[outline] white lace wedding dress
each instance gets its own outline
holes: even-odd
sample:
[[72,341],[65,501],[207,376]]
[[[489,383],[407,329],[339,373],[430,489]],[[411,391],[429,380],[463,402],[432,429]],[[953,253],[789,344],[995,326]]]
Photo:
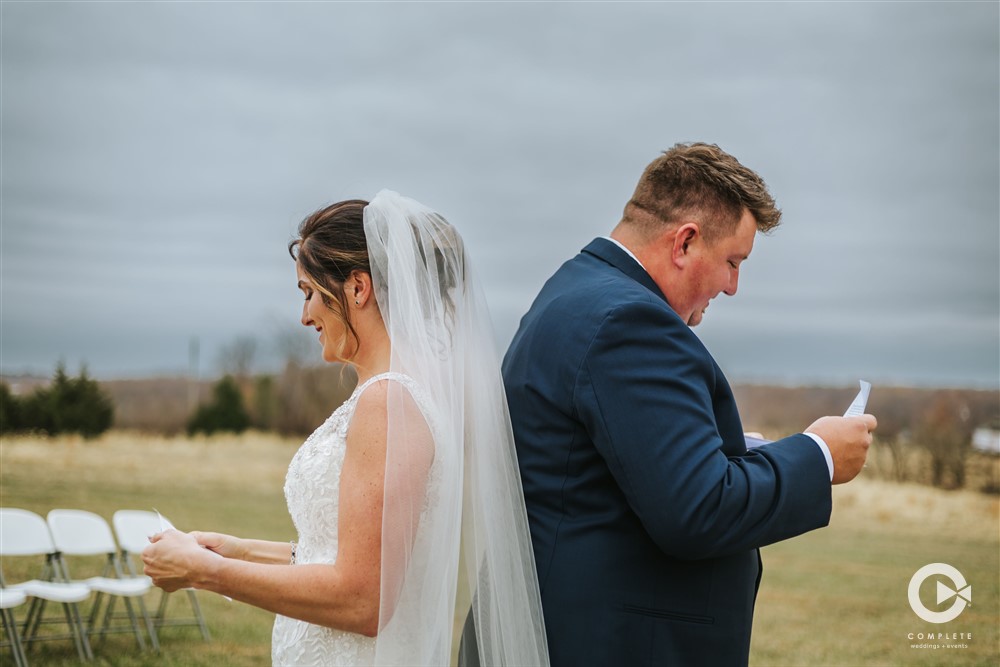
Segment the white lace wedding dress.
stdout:
[[[346,434],[359,397],[372,383],[387,379],[401,383],[414,398],[426,417],[428,403],[422,390],[410,377],[397,373],[384,373],[373,377],[357,387],[352,394],[303,444],[290,463],[284,488],[288,509],[298,533],[296,564],[317,563],[333,564],[337,558],[339,486],[346,446]],[[296,667],[340,665],[358,667],[374,664],[376,639],[355,633],[337,630],[278,615],[275,620],[272,636],[272,661],[275,666]]]

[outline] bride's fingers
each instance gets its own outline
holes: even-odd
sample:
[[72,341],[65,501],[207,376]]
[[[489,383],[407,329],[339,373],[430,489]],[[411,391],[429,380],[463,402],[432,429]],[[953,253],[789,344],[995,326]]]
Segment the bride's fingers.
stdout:
[[223,536],[217,533],[200,531],[192,531],[188,533],[196,542],[203,547],[214,550],[222,547],[224,542]]
[[176,529],[168,528],[168,529],[155,533],[149,536],[150,543],[154,543],[158,542],[168,535],[172,533],[180,533]]

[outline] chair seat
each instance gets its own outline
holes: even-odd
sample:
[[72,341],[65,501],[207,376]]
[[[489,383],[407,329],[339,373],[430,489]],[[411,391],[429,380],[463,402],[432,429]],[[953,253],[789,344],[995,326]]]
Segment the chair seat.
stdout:
[[20,591],[29,596],[49,601],[61,603],[71,603],[80,602],[87,599],[91,593],[91,589],[85,585],[74,583],[53,582],[37,580],[30,580],[9,586],[6,590]]
[[0,590],[0,608],[5,609],[16,607],[22,604],[26,601],[27,596],[22,590],[5,588]]
[[[169,520],[156,512],[145,510],[126,510],[115,511],[113,518],[113,524],[124,559],[130,573],[137,574],[141,569],[141,565],[135,568],[137,558],[149,544],[149,536],[173,525]],[[166,618],[167,603],[172,594],[162,592],[155,622],[158,628],[169,625],[197,625],[206,641],[210,641],[210,634],[204,620],[194,589],[185,589],[176,593],[185,592],[193,613],[191,618]]]
[[147,577],[126,578],[122,579],[97,576],[86,579],[72,582],[87,586],[92,591],[114,595],[132,597],[142,596],[151,589],[151,579]]

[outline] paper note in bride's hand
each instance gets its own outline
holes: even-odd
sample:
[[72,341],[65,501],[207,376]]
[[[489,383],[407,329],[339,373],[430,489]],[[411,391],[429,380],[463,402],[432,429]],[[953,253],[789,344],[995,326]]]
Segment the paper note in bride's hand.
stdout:
[[[155,508],[152,509],[156,514],[158,518],[160,531],[163,532],[169,529],[176,529],[169,520],[165,519],[159,511]],[[212,555],[217,557],[222,558],[223,556],[205,547]],[[226,595],[222,595],[226,600],[231,602],[232,598]]]
[[166,519],[162,515],[155,507],[153,510],[156,513],[159,523],[160,532],[163,532],[169,529],[175,529],[173,525]]
[[[844,415],[845,417],[858,416],[864,414],[871,389],[871,384],[863,380],[859,380],[860,390]],[[747,450],[750,450],[772,442],[768,440],[745,435],[746,446]]]
[[871,388],[871,384],[863,380],[859,381],[860,388],[859,392],[844,415],[846,417],[850,417],[864,415]]

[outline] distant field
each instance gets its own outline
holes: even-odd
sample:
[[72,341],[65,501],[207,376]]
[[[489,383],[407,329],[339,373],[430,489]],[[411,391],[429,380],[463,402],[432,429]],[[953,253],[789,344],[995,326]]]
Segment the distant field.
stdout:
[[[900,485],[863,478],[836,490],[832,527],[764,549],[765,572],[757,607],[751,666],[770,665],[1000,665],[1000,509],[997,497],[964,491],[947,492],[916,485]],[[283,473],[299,442],[263,435],[201,439],[170,439],[115,432],[91,443],[66,437],[52,441],[18,438],[0,440],[0,506],[28,508],[43,515],[55,507],[87,509],[109,518],[116,509],[159,509],[182,529],[206,528],[277,540],[294,538],[282,495]],[[162,654],[140,653],[128,635],[116,635],[94,644],[100,664],[119,666],[162,665],[270,665],[270,614],[205,593],[199,594],[214,640],[204,644],[193,627],[162,630]],[[920,566],[941,561],[957,567],[973,586],[973,605],[952,623],[934,627],[918,619],[909,608],[905,593],[910,577]],[[912,649],[906,633],[928,632],[973,633],[966,649]],[[33,665],[77,665],[70,642],[39,645],[28,655]],[[4,559],[3,572],[12,581],[26,575],[21,559]],[[7,665],[11,656],[3,651],[0,662]]]

